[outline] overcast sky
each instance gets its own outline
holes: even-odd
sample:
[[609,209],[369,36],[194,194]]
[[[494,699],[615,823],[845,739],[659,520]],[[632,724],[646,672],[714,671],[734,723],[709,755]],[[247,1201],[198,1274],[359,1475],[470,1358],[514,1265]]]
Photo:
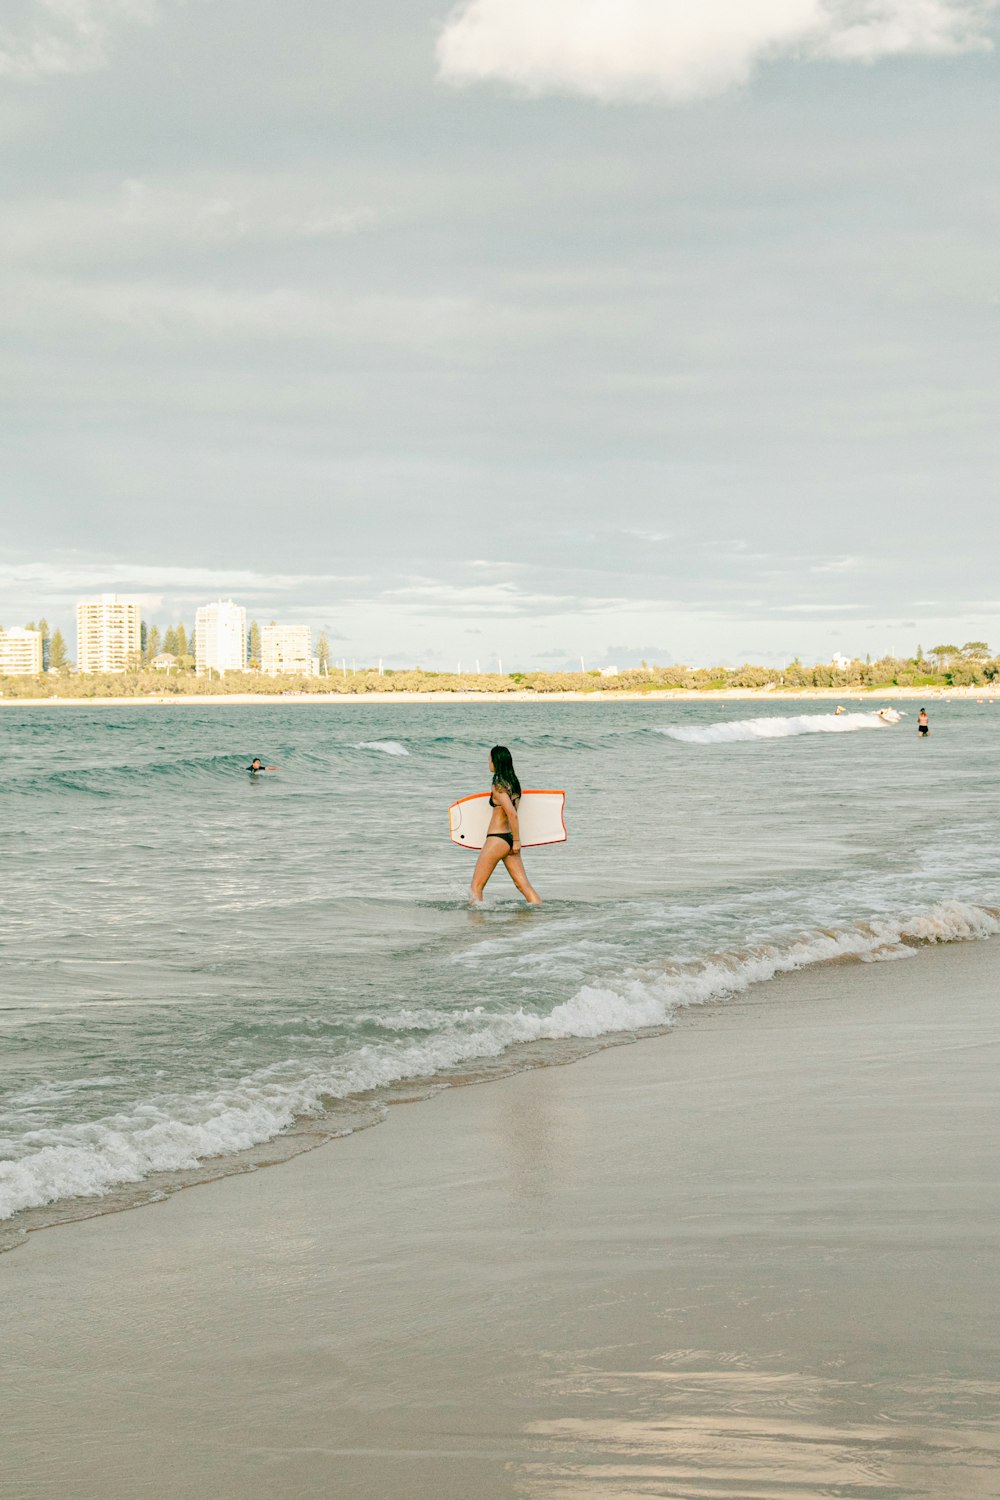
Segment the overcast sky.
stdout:
[[1000,637],[997,543],[1000,245],[1000,5],[979,0],[464,0],[186,0],[4,0],[0,13],[0,623],[44,615],[70,633],[75,599],[107,589],[142,595],[151,621],[192,620],[196,604],[230,595],[254,616],[325,626],[337,655],[443,667],[556,665],[822,657]]

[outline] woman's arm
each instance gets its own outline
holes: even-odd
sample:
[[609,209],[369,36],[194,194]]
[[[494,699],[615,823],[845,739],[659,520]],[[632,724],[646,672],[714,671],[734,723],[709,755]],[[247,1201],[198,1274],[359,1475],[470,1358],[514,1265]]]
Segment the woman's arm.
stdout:
[[511,834],[513,838],[512,853],[520,853],[520,843],[518,817],[515,805],[508,793],[500,788],[494,788],[494,797],[506,813]]

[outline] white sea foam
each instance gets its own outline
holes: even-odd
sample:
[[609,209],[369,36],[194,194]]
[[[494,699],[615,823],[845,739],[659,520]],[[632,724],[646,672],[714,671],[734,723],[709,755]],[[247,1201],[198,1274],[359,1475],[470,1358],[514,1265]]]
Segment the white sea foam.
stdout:
[[743,741],[772,740],[818,733],[850,733],[862,730],[883,729],[898,722],[901,716],[894,710],[886,710],[884,717],[878,711],[837,714],[814,714],[794,716],[773,716],[723,722],[707,726],[658,726],[658,732],[682,742],[696,744],[711,744]]
[[412,1078],[425,1077],[477,1059],[496,1058],[518,1043],[584,1039],[668,1027],[679,1009],[724,998],[783,973],[846,957],[866,959],[900,956],[914,943],[968,940],[1000,934],[1000,912],[954,901],[903,917],[874,919],[839,929],[811,931],[791,941],[710,957],[700,962],[639,969],[610,984],[585,985],[544,1015],[519,1010],[500,1014],[482,1005],[451,1013],[407,1011],[397,1018],[409,1029],[429,1032],[418,1041],[394,1040],[360,1046],[334,1066],[289,1079],[290,1063],[260,1070],[226,1091],[182,1097],[165,1094],[104,1120],[29,1132],[23,1140],[29,1152],[20,1159],[0,1162],[0,1218],[74,1196],[98,1198],[120,1185],[139,1182],[153,1173],[197,1168],[206,1159],[231,1156],[275,1137],[302,1116],[321,1113],[331,1098],[345,1098]]
[[362,742],[353,747],[359,749],[376,750],[392,756],[409,756],[409,751],[397,741],[389,740],[384,741]]

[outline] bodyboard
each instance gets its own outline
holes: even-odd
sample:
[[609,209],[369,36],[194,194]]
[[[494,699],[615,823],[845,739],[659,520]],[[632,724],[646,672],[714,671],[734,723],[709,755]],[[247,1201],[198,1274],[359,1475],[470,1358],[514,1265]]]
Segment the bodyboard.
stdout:
[[[518,806],[518,822],[522,848],[563,842],[568,838],[564,818],[565,791],[561,790],[524,790]],[[454,843],[466,848],[478,850],[484,846],[493,809],[489,805],[490,792],[482,792],[459,800],[449,807],[450,838]]]

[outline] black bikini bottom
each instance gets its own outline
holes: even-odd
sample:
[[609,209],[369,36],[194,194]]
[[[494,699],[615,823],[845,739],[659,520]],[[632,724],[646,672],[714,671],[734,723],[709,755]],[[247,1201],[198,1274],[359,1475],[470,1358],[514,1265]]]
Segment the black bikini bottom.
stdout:
[[487,837],[492,837],[501,839],[508,843],[512,851],[513,848],[513,837],[511,833],[495,832],[487,835]]

